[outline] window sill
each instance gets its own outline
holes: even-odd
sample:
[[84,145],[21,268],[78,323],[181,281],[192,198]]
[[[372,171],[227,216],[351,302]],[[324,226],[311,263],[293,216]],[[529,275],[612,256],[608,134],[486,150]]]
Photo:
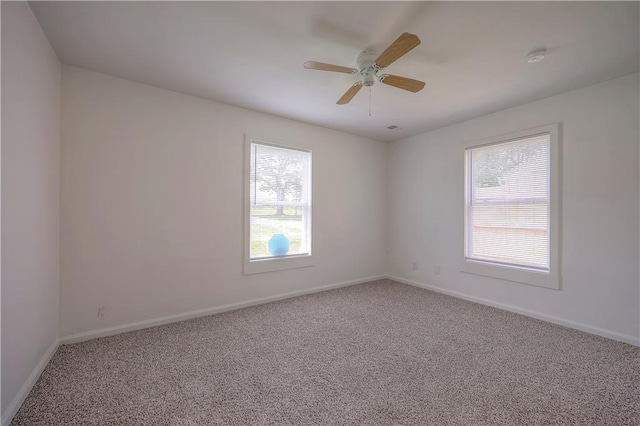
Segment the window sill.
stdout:
[[558,272],[544,272],[500,265],[478,261],[463,259],[461,266],[461,272],[493,278],[525,284],[552,289],[560,290],[560,278]]
[[246,258],[244,262],[244,275],[270,272],[282,270],[304,268],[313,266],[313,257],[310,255],[302,255],[300,256],[293,256],[277,258],[269,258],[251,261]]

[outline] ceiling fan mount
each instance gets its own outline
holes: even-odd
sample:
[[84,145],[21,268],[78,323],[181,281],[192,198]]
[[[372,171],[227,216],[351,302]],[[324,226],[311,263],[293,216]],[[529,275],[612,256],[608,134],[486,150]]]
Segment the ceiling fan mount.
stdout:
[[380,54],[371,50],[366,50],[360,53],[356,61],[356,68],[352,68],[312,61],[304,63],[304,68],[311,69],[360,75],[361,79],[353,84],[341,98],[337,102],[338,106],[348,103],[358,92],[363,87],[372,87],[375,83],[376,79],[382,83],[388,85],[409,91],[414,93],[422,90],[425,84],[424,82],[404,77],[381,73],[382,70],[420,44],[419,38],[415,35],[408,33],[402,33],[385,51]]

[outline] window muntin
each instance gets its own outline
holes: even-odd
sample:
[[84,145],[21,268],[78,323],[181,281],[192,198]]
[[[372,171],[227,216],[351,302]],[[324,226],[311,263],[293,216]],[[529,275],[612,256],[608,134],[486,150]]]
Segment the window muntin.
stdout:
[[[249,207],[249,261],[258,261],[311,255],[311,152],[252,141],[250,146]],[[284,238],[288,244],[283,243]]]
[[485,263],[527,269],[542,272],[549,272],[551,263],[550,202],[550,165],[551,137],[550,132],[518,138],[505,142],[466,149],[467,167],[466,173],[465,234],[465,259]]

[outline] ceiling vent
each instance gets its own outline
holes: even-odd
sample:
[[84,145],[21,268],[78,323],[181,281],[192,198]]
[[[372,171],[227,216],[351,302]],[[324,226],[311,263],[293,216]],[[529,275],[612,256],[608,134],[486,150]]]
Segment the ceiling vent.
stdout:
[[541,61],[545,58],[546,54],[546,49],[538,49],[540,50],[535,50],[530,52],[527,56],[527,62],[533,64]]

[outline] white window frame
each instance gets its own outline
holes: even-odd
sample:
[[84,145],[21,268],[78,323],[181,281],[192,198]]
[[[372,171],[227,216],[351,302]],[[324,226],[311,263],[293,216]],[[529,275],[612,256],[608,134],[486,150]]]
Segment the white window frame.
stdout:
[[[244,198],[243,203],[244,207],[243,244],[244,248],[243,253],[243,272],[245,275],[291,269],[303,268],[313,266],[313,255],[314,251],[313,244],[314,239],[313,216],[313,204],[312,200],[313,192],[312,165],[312,150],[305,147],[299,146],[289,146],[279,142],[263,138],[257,138],[247,134],[245,135],[244,190]],[[250,227],[251,211],[250,200],[251,192],[250,188],[251,158],[251,147],[252,143],[299,151],[308,153],[310,157],[309,162],[309,222],[308,226],[309,232],[309,254],[283,256],[251,260],[250,246]]]
[[[463,243],[461,267],[462,272],[558,290],[561,290],[560,257],[560,196],[559,192],[560,184],[560,158],[559,123],[551,124],[469,143],[464,146],[463,221]],[[549,234],[549,272],[508,265],[503,265],[466,258],[467,224],[467,209],[470,195],[469,180],[469,158],[468,151],[473,148],[510,142],[516,140],[536,136],[543,134],[550,134],[550,155]]]

